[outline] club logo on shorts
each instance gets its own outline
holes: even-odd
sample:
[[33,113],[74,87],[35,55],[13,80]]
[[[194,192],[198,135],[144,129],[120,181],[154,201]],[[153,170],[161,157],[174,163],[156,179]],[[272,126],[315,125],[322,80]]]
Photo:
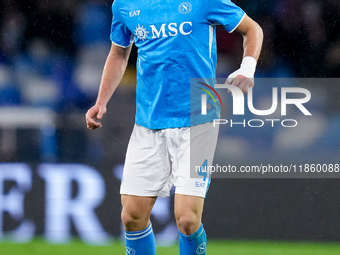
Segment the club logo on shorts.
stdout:
[[204,242],[200,245],[199,246],[196,250],[196,254],[201,255],[202,253],[203,255],[206,250],[206,243]]
[[127,247],[126,248],[126,255],[135,255],[135,253],[136,253],[134,249]]
[[136,35],[138,39],[145,41],[147,37],[147,34],[150,32],[146,31],[146,27],[145,29],[142,25],[141,27],[138,23],[138,26],[135,31],[135,35]]
[[184,2],[180,4],[178,8],[179,12],[183,14],[185,14],[189,13],[192,9],[192,7],[191,3],[187,2]]

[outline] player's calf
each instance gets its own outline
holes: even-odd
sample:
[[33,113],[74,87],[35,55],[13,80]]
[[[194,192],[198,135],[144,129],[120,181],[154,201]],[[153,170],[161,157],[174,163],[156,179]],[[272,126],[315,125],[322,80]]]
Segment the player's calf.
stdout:
[[125,230],[125,238],[126,254],[147,255],[156,255],[156,248],[155,239],[150,218],[151,211],[154,204],[156,198],[146,197],[131,196],[127,195],[122,195],[121,199],[123,207],[121,217]]
[[206,253],[207,238],[205,231],[201,222],[204,200],[202,197],[193,196],[177,194],[175,196],[175,215],[177,224],[179,231],[179,249],[180,255],[198,255],[196,254],[205,255]]

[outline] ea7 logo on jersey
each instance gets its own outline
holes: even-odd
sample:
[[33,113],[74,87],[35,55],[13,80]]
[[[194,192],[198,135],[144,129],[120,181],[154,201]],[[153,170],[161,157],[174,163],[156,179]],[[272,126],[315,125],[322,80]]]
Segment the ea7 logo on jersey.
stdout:
[[176,23],[171,23],[167,25],[165,24],[167,23],[163,23],[159,29],[156,28],[155,25],[150,25],[150,26],[152,30],[152,37],[153,39],[156,38],[172,36],[177,36],[178,34],[178,32],[183,35],[189,35],[192,31],[192,22],[182,22],[178,27],[178,24]]
[[129,14],[130,17],[137,16],[139,16],[140,12],[140,10],[136,10],[138,11],[131,11]]

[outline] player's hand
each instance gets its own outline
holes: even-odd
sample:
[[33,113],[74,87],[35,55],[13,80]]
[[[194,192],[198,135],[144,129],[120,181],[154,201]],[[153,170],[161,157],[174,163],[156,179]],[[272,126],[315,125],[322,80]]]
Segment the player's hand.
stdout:
[[102,124],[97,120],[101,120],[103,116],[106,112],[106,108],[107,107],[103,106],[96,105],[94,106],[88,110],[85,116],[86,118],[87,128],[91,130],[94,130],[100,127],[102,127]]
[[[225,84],[230,84],[235,86],[241,89],[244,94],[246,94],[248,93],[248,89],[254,87],[254,82],[252,78],[248,78],[245,76],[241,74],[236,74],[235,78],[230,75],[226,81]],[[231,93],[229,89],[227,93]]]

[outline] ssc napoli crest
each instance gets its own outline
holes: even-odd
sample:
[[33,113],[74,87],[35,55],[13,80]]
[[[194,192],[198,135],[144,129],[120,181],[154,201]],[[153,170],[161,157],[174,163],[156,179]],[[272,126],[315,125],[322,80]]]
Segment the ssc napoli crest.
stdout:
[[185,14],[189,13],[192,9],[192,7],[191,3],[187,2],[184,2],[180,4],[178,8],[179,12],[183,14]]
[[205,253],[206,249],[206,243],[204,242],[200,245],[199,246],[196,250],[196,254],[200,255]]
[[129,247],[126,247],[126,255],[135,255],[135,250]]

